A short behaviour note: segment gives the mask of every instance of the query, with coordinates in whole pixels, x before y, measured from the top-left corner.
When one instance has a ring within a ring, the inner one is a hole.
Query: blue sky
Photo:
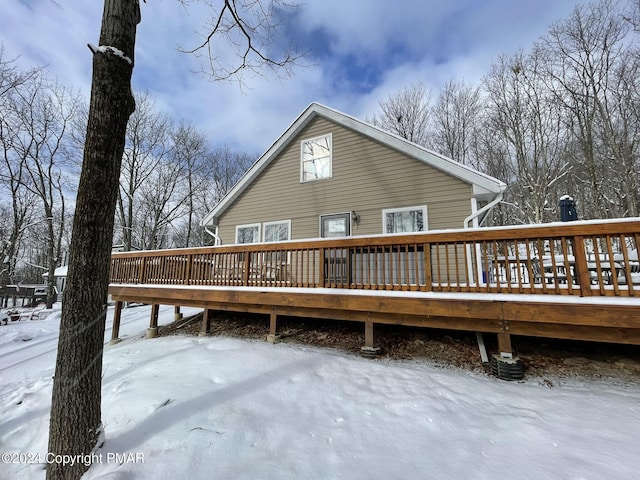
[[[184,119],[204,131],[215,144],[227,144],[244,151],[260,153],[267,149],[308,104],[315,101],[364,119],[376,112],[379,101],[415,81],[424,81],[435,95],[442,84],[451,79],[477,83],[498,56],[526,49],[556,21],[566,18],[576,5],[587,0],[419,0],[402,2],[386,0],[306,0],[289,18],[284,29],[301,47],[310,51],[307,68],[297,70],[293,78],[280,79],[270,76],[249,80],[247,89],[241,90],[235,83],[215,83],[194,72],[201,68],[197,58],[176,51],[177,44],[187,48],[197,43],[207,12],[203,5],[193,4],[186,10],[177,0],[150,0],[142,5],[142,22],[138,28],[133,88],[139,91],[148,91],[159,107],[178,121]],[[81,91],[88,99],[91,74],[91,55],[86,43],[97,44],[102,11],[102,1],[54,0],[4,0],[0,14],[0,30],[6,58],[17,56],[20,66],[47,65],[51,75],[67,86]]]

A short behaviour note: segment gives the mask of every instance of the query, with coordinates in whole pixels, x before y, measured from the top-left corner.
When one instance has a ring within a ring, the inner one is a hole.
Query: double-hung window
[[[260,226],[262,226],[258,223],[256,224],[238,225],[236,228],[236,244],[256,243],[260,241]]]
[[[407,233],[422,232],[428,230],[427,214],[427,210],[426,206],[418,206],[395,209],[389,209],[383,210],[383,231],[385,234],[398,233]]]
[[[277,242],[290,240],[291,230],[291,223],[290,219],[285,221],[267,222],[264,223],[264,242]]]
[[[332,134],[325,135],[301,141],[301,182],[307,182],[332,177]]]
[[[291,221],[289,220],[282,221],[266,222],[263,224],[264,230],[264,242],[280,242],[290,240],[291,232]],[[280,251],[278,252],[271,252],[266,254],[265,261],[269,268],[280,268],[274,265],[274,263],[282,264],[283,263],[287,263],[288,256],[287,252]],[[275,272],[271,272],[273,275]]]

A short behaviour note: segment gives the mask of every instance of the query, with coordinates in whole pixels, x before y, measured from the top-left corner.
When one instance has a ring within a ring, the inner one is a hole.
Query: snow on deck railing
[[[220,286],[261,286],[447,292],[517,293],[590,296],[640,296],[640,265],[638,261],[638,244],[640,240],[640,222],[637,218],[611,221],[558,223],[537,226],[444,231],[405,235],[388,235],[194,248],[116,253],[112,255],[111,282],[123,284],[146,284]]]

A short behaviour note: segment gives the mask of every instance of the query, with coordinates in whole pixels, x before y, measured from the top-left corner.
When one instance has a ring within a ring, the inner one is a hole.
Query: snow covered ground
[[[561,380],[550,388],[534,377],[515,384],[486,376],[422,363],[364,359],[344,353],[298,345],[247,341],[220,337],[196,338],[179,337],[143,339],[151,307],[141,306],[123,310],[120,344],[105,347],[103,389],[103,418],[106,440],[84,478],[118,480],[149,479],[448,479],[637,479],[640,471],[640,385],[613,381]],[[0,327],[0,479],[44,479],[51,391],[60,314],[55,310],[47,319],[16,322]],[[160,324],[173,321],[173,307],[160,307]],[[113,309],[109,310],[105,343],[109,339]]]

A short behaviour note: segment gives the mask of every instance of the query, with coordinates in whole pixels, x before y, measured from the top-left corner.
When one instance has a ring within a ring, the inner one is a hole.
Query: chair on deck
[[[625,267],[621,268],[618,275],[618,284],[625,285],[629,283],[636,285],[640,285],[640,262],[636,261],[630,261],[628,266],[629,268],[631,282],[628,282]]]
[[[533,276],[533,284],[538,284],[542,283],[542,271],[540,261],[537,257],[535,257],[531,259],[531,268]]]

